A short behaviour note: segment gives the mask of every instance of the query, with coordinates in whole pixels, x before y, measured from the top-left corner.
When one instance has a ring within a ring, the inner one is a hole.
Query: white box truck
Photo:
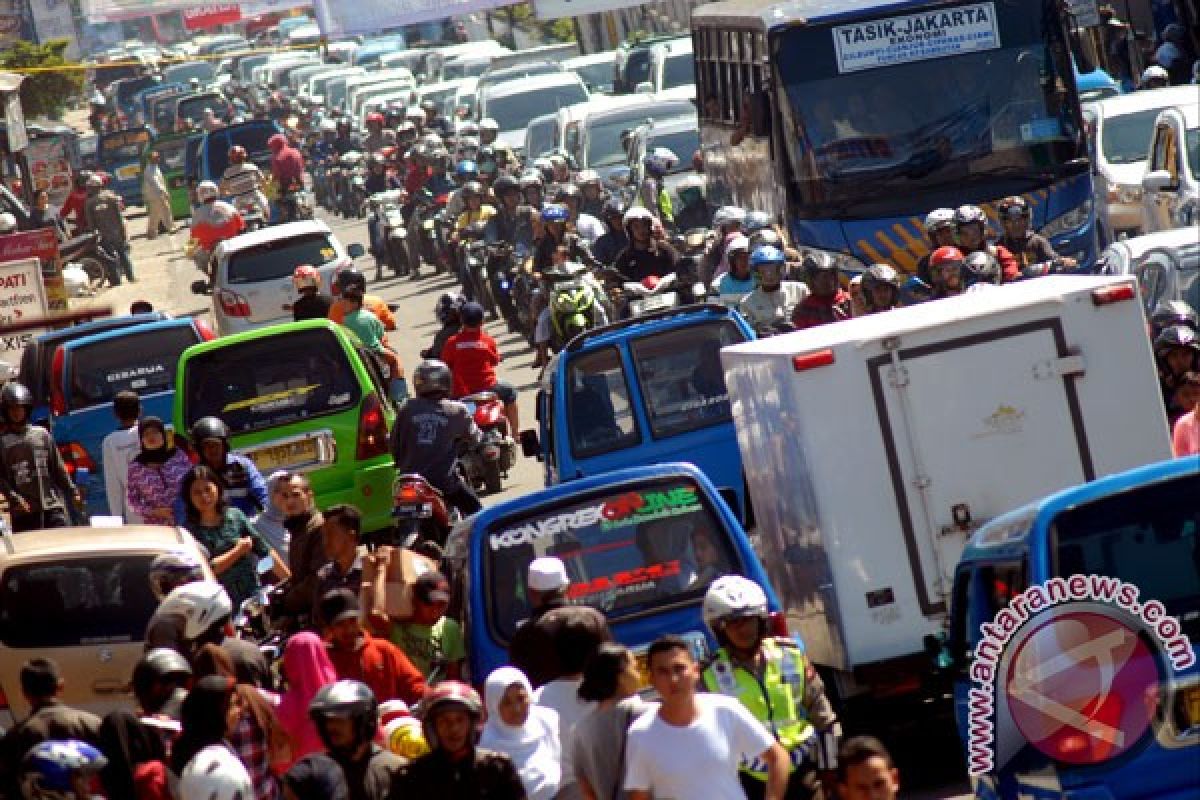
[[[1137,286],[1128,278],[1065,276],[1023,282],[725,348],[722,356],[763,559],[787,613],[790,629],[801,636],[814,662],[826,669],[842,699],[867,692],[876,697],[913,695],[928,687],[933,639],[944,632],[953,572],[969,534],[989,519],[1058,489],[1171,456],[1168,428]]]

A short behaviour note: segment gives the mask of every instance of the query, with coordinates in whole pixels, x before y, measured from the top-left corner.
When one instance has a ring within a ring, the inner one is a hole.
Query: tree
[[[67,67],[67,69],[51,69],[28,72],[20,90],[20,96],[25,116],[30,119],[42,117],[58,119],[64,110],[82,91],[84,83],[84,73],[75,62],[68,61],[64,56],[68,41],[61,39],[38,44],[22,40],[14,42],[11,47],[0,53],[0,69],[16,72],[22,72],[31,68]]]

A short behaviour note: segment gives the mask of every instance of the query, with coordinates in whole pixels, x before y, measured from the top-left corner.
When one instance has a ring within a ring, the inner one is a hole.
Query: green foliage
[[[20,93],[24,114],[29,119],[44,117],[58,119],[67,106],[82,92],[84,83],[84,72],[78,69],[29,72],[21,87]],[[40,45],[22,40],[0,53],[0,70],[16,71],[37,67],[77,66],[76,62],[69,62],[64,56],[68,40],[52,40]]]

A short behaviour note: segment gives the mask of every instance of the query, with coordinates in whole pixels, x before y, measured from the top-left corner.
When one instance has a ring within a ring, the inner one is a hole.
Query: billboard
[[[318,25],[323,35],[330,38],[358,34],[374,33],[401,26],[454,17],[514,4],[521,0],[362,0],[352,3],[330,0],[316,0],[314,5]]]

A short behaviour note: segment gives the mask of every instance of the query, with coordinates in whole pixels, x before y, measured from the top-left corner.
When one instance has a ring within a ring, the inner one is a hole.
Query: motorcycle
[[[336,171],[333,176],[334,188],[338,213],[345,218],[360,216],[361,205],[355,204],[365,201],[365,169],[363,154],[353,150],[345,153],[338,159]],[[361,200],[357,199],[361,194]]]
[[[447,504],[442,494],[423,477],[415,473],[407,473],[396,476],[393,491],[393,517],[395,524],[393,529],[366,535],[365,542],[370,550],[385,545],[411,548],[419,541],[427,539],[443,546],[451,529],[461,516],[458,511]]]
[[[449,266],[446,257],[446,242],[441,224],[441,216],[448,198],[446,194],[434,195],[427,190],[423,190],[414,196],[415,207],[410,220],[409,243],[410,252],[411,276],[414,280],[419,278],[419,265],[423,262],[433,266],[438,274],[445,272]]]
[[[310,220],[314,218],[314,202],[312,193],[300,186],[293,186],[282,191],[279,200],[279,222],[284,223],[303,220]]]
[[[458,278],[468,299],[480,303],[492,317],[496,318],[496,305],[491,294],[487,271],[487,245],[483,238],[487,222],[476,222],[468,227],[462,234],[458,255]]]
[[[410,270],[407,240],[408,233],[400,206],[401,190],[376,193],[369,198],[368,228],[371,233],[372,251],[375,256],[377,265],[377,279],[381,278],[383,266],[387,266],[396,277],[407,274]]]
[[[258,203],[250,198],[238,199],[236,207],[245,224],[245,232],[251,232],[259,230],[267,226],[268,221]]]
[[[512,245],[506,242],[498,242],[485,248],[485,266],[489,290],[495,309],[505,320],[510,333],[519,332],[521,328],[513,296],[513,286],[518,258]]]
[[[639,317],[681,306],[681,293],[677,286],[677,276],[673,273],[663,277],[649,276],[641,281],[629,281],[621,280],[617,291],[617,305],[624,310],[627,317]],[[612,270],[606,270],[609,280],[613,283]]]
[[[469,483],[476,488],[482,487],[490,494],[499,493],[503,487],[502,483],[516,462],[515,442],[509,434],[508,420],[504,412],[504,405],[494,392],[484,391],[460,399],[471,412],[475,422],[484,435],[479,445],[467,448],[460,456],[460,464]]]
[[[552,334],[551,346],[554,351],[561,350],[574,337],[596,326],[600,320],[598,306],[604,297],[603,289],[594,282],[586,270],[581,269],[566,274],[566,280],[559,279],[551,286],[548,299]],[[611,319],[606,308],[604,315]]]
[[[94,292],[101,288],[106,281],[113,282],[114,276],[119,276],[119,256],[100,242],[99,234],[93,230],[62,242],[59,247],[59,253],[65,263],[76,263],[85,271],[88,281],[88,289]]]

